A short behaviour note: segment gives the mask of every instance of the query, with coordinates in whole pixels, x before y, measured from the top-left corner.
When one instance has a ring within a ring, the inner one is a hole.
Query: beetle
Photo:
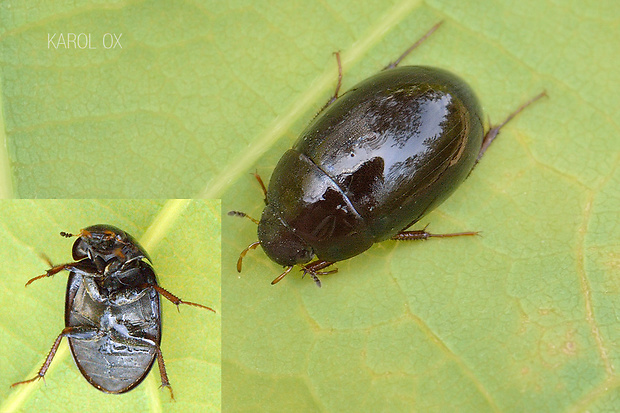
[[[156,358],[159,366],[162,387],[167,387],[174,398],[167,374],[160,346],[162,329],[160,294],[176,305],[186,304],[215,312],[212,308],[199,304],[182,300],[159,286],[147,252],[131,235],[111,225],[99,224],[82,229],[78,235],[61,232],[62,237],[78,236],[71,249],[74,262],[53,266],[42,275],[29,279],[26,286],[36,280],[53,275],[63,270],[69,271],[65,302],[65,327],[56,339],[42,367],[34,378],[15,383],[11,386],[29,383],[44,377],[63,337],[67,338],[75,362],[85,379],[96,388],[104,392],[116,394],[126,392],[136,387],[147,376]]]
[[[252,219],[258,226],[258,241],[250,244],[240,255],[236,268],[241,271],[242,260],[248,251],[260,245],[271,260],[285,267],[284,272],[271,282],[276,284],[297,265],[321,287],[318,276],[338,271],[322,271],[335,263],[359,255],[375,243],[387,240],[416,240],[434,237],[473,236],[478,232],[466,232],[447,234],[432,234],[424,230],[406,230],[451,195],[470,173],[504,125],[526,107],[543,96],[543,92],[520,107],[501,124],[490,128],[486,134],[481,105],[473,90],[459,77],[443,69],[424,66],[397,66],[410,52],[439,27],[440,22],[384,70],[358,84],[342,95],[338,95],[342,78],[340,56],[336,52],[339,74],[335,93],[294,144],[279,160],[266,189],[259,176],[255,174],[264,191],[266,206],[259,221]],[[247,216],[244,212],[230,211],[230,215]]]

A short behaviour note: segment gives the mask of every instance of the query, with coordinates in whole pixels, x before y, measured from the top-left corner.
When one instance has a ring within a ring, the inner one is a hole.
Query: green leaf
[[[3,305],[0,314],[0,344],[3,350],[0,359],[0,411],[44,411],[49,412],[73,410],[86,411],[220,411],[221,378],[220,361],[221,344],[220,263],[220,206],[218,201],[196,201],[184,200],[162,201],[138,200],[107,201],[43,200],[37,201],[16,200],[0,202],[0,255],[2,263],[0,298]],[[39,280],[25,288],[25,282],[44,271],[48,266],[40,254],[45,254],[55,263],[70,262],[72,241],[58,236],[59,231],[75,232],[81,228],[96,223],[109,223],[124,229],[136,237],[150,254],[161,286],[184,299],[209,305],[216,310],[216,314],[190,306],[181,306],[178,313],[173,304],[162,299],[163,327],[162,351],[176,400],[171,400],[167,390],[159,389],[160,379],[157,363],[145,381],[131,392],[114,396],[104,394],[88,384],[72,361],[64,339],[43,381],[10,388],[11,383],[32,378],[40,368],[54,340],[64,327],[64,301],[67,273],[62,271],[51,279]]]

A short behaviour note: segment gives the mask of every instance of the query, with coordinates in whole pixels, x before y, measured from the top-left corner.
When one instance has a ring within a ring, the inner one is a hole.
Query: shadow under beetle
[[[282,156],[274,170],[267,190],[259,176],[255,174],[264,192],[266,204],[260,222],[251,218],[258,226],[258,241],[250,244],[240,255],[236,268],[240,271],[242,260],[248,251],[260,245],[270,259],[287,268],[271,284],[277,283],[298,264],[321,287],[318,276],[332,273],[338,270],[322,271],[336,262],[358,255],[376,243],[386,240],[418,240],[433,237],[472,236],[478,232],[432,234],[424,230],[406,230],[449,197],[466,178],[504,125],[526,107],[543,96],[543,92],[520,107],[501,124],[490,128],[485,135],[482,108],[473,91],[462,79],[443,69],[420,66],[396,67],[405,57],[438,27],[439,23],[395,61],[379,73],[361,82],[339,97],[342,75],[340,56],[336,53],[339,71],[338,82],[335,93],[290,149]],[[231,211],[229,215],[248,216],[243,212]]]
[[[168,387],[173,397],[160,347],[162,330],[160,294],[177,306],[185,304],[213,311],[210,307],[182,300],[159,286],[147,252],[131,235],[113,226],[101,224],[90,226],[80,231],[71,250],[75,262],[53,266],[42,275],[27,281],[26,286],[38,279],[51,276],[63,270],[70,271],[67,285],[65,305],[65,327],[56,339],[42,367],[34,378],[13,384],[12,386],[31,382],[44,377],[63,337],[67,337],[73,357],[82,374],[91,385],[106,393],[124,393],[136,387],[148,374],[156,358],[158,362],[162,387]],[[70,233],[60,232],[63,237],[74,237]]]

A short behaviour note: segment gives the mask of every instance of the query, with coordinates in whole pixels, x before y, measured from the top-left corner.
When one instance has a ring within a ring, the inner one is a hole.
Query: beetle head
[[[258,236],[261,246],[270,259],[279,264],[285,266],[290,266],[307,263],[313,258],[314,254],[313,248],[298,236],[287,226],[286,226],[277,213],[270,205],[267,205],[263,212],[258,228]]]
[[[121,264],[135,260],[139,260],[143,258],[150,260],[149,256],[139,243],[129,234],[114,226],[103,224],[99,224],[90,226],[81,230],[79,235],[73,246],[73,258],[79,260],[87,257],[96,262],[101,261],[101,264],[107,265],[108,262],[113,259],[117,261]]]

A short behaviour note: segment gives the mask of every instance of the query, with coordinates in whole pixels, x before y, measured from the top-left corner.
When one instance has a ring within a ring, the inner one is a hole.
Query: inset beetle
[[[27,281],[26,286],[38,279],[51,276],[63,270],[69,271],[65,304],[65,327],[56,339],[42,367],[34,378],[15,383],[11,386],[32,382],[44,377],[63,337],[67,337],[73,357],[82,374],[91,385],[106,393],[124,393],[136,387],[147,375],[157,357],[160,372],[162,387],[168,387],[173,397],[160,347],[162,330],[160,294],[177,306],[184,304],[198,307],[215,312],[211,307],[182,300],[159,286],[148,255],[141,245],[129,234],[111,225],[93,225],[80,231],[73,246],[73,257],[76,262],[53,266],[44,274]],[[70,237],[75,235],[62,232],[61,236]]]
[[[293,147],[282,156],[274,170],[267,190],[259,176],[255,175],[263,189],[266,204],[260,222],[251,218],[258,226],[258,240],[241,252],[237,265],[239,272],[246,252],[260,245],[271,260],[286,268],[271,284],[277,283],[297,265],[321,287],[318,276],[335,272],[322,270],[338,262],[360,254],[376,243],[386,240],[418,240],[433,237],[472,236],[478,232],[432,234],[424,230],[406,230],[451,195],[470,173],[504,125],[527,106],[544,96],[543,92],[520,107],[501,124],[490,128],[485,135],[483,113],[478,99],[471,88],[459,77],[443,69],[420,66],[396,67],[406,56],[437,28],[438,24],[383,71],[363,81],[339,97],[342,75],[339,53],[336,54],[339,70],[338,84],[333,96],[301,135]],[[248,216],[243,212],[231,211],[229,215]]]

